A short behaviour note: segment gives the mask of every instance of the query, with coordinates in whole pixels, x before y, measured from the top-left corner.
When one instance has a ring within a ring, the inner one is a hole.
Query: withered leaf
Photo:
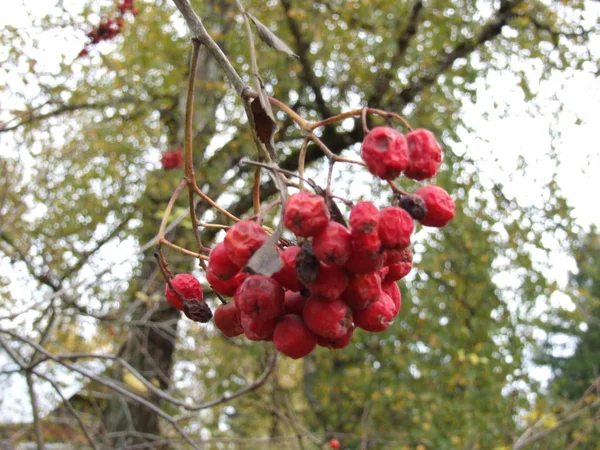
[[[259,274],[266,276],[270,276],[274,273],[277,272],[283,268],[283,261],[279,255],[276,245],[280,237],[280,230],[276,230],[270,237],[253,255],[250,259],[246,267],[253,272]]]
[[[296,257],[296,270],[298,277],[303,284],[307,285],[313,283],[318,278],[320,267],[320,263],[314,252],[313,248],[308,241],[304,241],[300,251]]]
[[[298,58],[298,56],[279,38],[266,26],[250,13],[246,13],[255,25],[257,29],[260,39],[273,49],[281,51],[291,56]]]
[[[273,114],[264,88],[260,88],[259,97],[253,100],[250,105],[256,133],[259,139],[265,146],[272,158],[275,158],[274,139],[274,134],[277,129]],[[264,107],[263,102],[267,105],[267,108]]]

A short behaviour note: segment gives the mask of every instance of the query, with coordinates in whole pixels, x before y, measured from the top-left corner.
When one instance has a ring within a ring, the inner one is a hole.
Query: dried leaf
[[[266,276],[270,276],[274,273],[277,272],[283,268],[283,261],[279,255],[276,245],[280,237],[280,231],[276,230],[270,237],[254,254],[250,259],[246,267],[252,271],[252,272]]]
[[[268,109],[264,108],[262,97],[263,89],[260,90],[258,98],[252,101],[250,105],[254,122],[255,130],[260,141],[264,144],[272,158],[275,158],[274,139],[274,134],[277,129],[275,120],[267,98],[265,103],[268,105]]]
[[[320,263],[314,252],[313,248],[308,241],[304,241],[300,251],[296,257],[296,270],[298,277],[303,284],[307,285],[313,283],[318,277],[320,269]]]
[[[270,47],[276,50],[278,50],[296,58],[298,57],[290,48],[267,27],[262,23],[255,17],[249,13],[246,13],[248,17],[252,20],[256,27],[260,38],[264,42]]]

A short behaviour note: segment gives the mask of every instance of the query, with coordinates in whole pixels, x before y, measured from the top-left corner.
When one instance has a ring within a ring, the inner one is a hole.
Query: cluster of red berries
[[[78,57],[83,57],[88,55],[89,51],[89,47],[104,41],[112,40],[122,31],[124,24],[123,16],[129,11],[135,16],[138,14],[138,10],[134,7],[134,0],[125,0],[117,6],[118,16],[113,18],[109,18],[101,21],[99,25],[86,34],[89,40],[89,41],[79,54]]]
[[[168,170],[175,169],[183,167],[183,151],[181,147],[169,150],[164,153],[161,158],[161,165],[163,169]]]
[[[294,359],[305,357],[318,345],[337,350],[348,345],[356,327],[372,333],[386,330],[401,309],[401,295],[397,282],[408,274],[412,268],[411,236],[415,227],[415,220],[426,226],[442,227],[454,217],[454,201],[441,187],[424,185],[413,194],[403,194],[394,205],[380,209],[369,201],[359,201],[351,208],[348,227],[341,217],[334,221],[324,196],[301,191],[290,196],[284,208],[283,224],[298,238],[299,246],[282,239],[278,250],[284,267],[270,276],[247,273],[245,269],[251,257],[267,242],[269,235],[261,225],[251,220],[240,221],[228,230],[223,241],[212,249],[209,256],[206,277],[213,290],[223,296],[234,297],[234,301],[219,306],[214,312],[214,324],[225,336],[232,337],[244,334],[249,340],[272,341],[278,351]],[[441,163],[441,150],[432,134],[426,130],[415,130],[405,137],[394,129],[379,127],[372,130],[363,141],[362,156],[370,170],[381,178],[390,179],[402,173],[418,180],[433,176]],[[185,291],[180,291],[185,301],[167,286],[167,299],[190,317],[195,315],[205,321],[211,319]],[[170,282],[177,289],[176,277]]]

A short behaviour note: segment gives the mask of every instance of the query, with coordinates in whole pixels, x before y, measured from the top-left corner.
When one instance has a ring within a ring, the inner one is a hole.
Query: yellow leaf
[[[542,422],[542,425],[546,428],[551,428],[555,427],[558,423],[557,417],[551,414],[546,416],[545,416]]]
[[[123,382],[132,389],[141,393],[148,393],[148,388],[142,383],[140,379],[130,372],[131,371],[126,370],[123,376]]]

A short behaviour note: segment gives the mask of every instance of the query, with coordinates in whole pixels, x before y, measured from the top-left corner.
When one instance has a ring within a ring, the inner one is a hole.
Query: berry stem
[[[408,195],[409,194],[405,191],[404,191],[397,186],[393,180],[388,180],[388,184],[394,192],[402,196]]]
[[[253,188],[253,201],[254,213],[257,214],[260,212],[260,185],[261,167],[256,165],[255,170]]]
[[[310,142],[309,137],[306,137],[300,149],[299,156],[298,165],[299,183],[301,192],[304,190],[304,175],[306,155],[308,144]]]
[[[367,115],[369,108],[365,107],[364,109],[363,107],[361,114],[361,118],[363,130],[364,135],[366,136],[369,132],[370,131],[367,124]]]
[[[201,261],[206,261],[209,259],[208,256],[202,255],[203,254],[193,252],[177,245],[172,243],[168,240],[165,238],[163,238],[159,241],[161,245],[162,244],[166,245],[182,253],[197,258]]]

